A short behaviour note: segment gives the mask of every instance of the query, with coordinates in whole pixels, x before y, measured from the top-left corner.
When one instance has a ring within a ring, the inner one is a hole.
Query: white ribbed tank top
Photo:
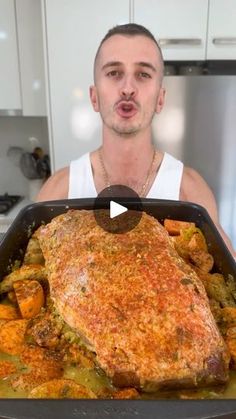
[[[162,161],[155,179],[147,195],[147,198],[179,200],[181,183],[183,171],[183,163],[173,157],[169,153],[164,153]],[[95,197],[98,195],[95,187],[89,153],[87,153],[76,160],[74,160],[70,163],[69,178],[69,188],[68,197],[69,199],[78,198],[84,198]]]

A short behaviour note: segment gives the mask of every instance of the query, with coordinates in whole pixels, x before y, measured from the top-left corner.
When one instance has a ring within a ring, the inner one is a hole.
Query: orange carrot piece
[[[179,235],[181,230],[186,229],[191,227],[195,227],[195,223],[194,222],[178,221],[180,220],[165,219],[164,222],[164,226],[170,235]]]
[[[39,312],[45,301],[43,289],[39,282],[35,280],[20,280],[15,282],[14,282],[13,286],[15,291],[17,302],[19,306],[20,311],[23,318],[28,319],[35,317]]]

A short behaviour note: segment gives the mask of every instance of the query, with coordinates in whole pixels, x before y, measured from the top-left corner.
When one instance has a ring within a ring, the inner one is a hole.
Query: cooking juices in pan
[[[201,278],[205,281],[207,293],[210,297],[212,309],[222,333],[231,346],[232,358],[229,384],[196,390],[190,389],[145,393],[134,391],[124,393],[113,386],[104,374],[96,365],[94,361],[94,354],[89,352],[72,330],[62,322],[51,303],[47,285],[43,278],[39,278],[39,282],[42,286],[46,303],[39,313],[32,317],[28,317],[27,321],[30,325],[22,344],[32,345],[37,349],[35,353],[28,351],[24,356],[0,352],[0,374],[2,365],[2,380],[0,375],[0,397],[18,398],[30,396],[31,388],[36,387],[37,377],[33,376],[27,381],[23,379],[30,371],[39,369],[39,375],[50,373],[43,381],[48,381],[52,379],[69,379],[86,387],[98,398],[124,398],[161,399],[165,398],[196,399],[235,398],[236,373],[234,369],[234,353],[232,332],[230,337],[229,329],[233,329],[236,309],[234,283],[235,266],[232,260],[217,233],[211,234],[212,228],[211,224],[197,207],[197,217],[194,213],[195,207],[190,209],[189,214],[178,214],[178,204],[176,219],[186,220],[187,224],[181,231],[174,231],[176,224],[167,221],[166,227],[175,242],[178,253],[185,257],[191,240],[192,246],[197,246],[202,252],[204,245],[204,235],[210,249],[217,248],[215,264],[210,274],[207,268]],[[17,238],[14,242],[24,249],[28,238],[29,228],[32,224],[31,214],[37,228],[43,221],[48,222],[53,216],[66,210],[60,202],[56,205],[48,204],[47,211],[50,219],[41,216],[45,209],[45,205],[35,204],[27,216],[27,209],[16,221],[3,243],[3,265],[2,272],[6,273],[6,260],[10,258],[14,261],[16,254],[12,244],[13,235]],[[25,299],[21,300],[16,284],[11,289],[3,294],[1,304],[11,304],[9,298],[13,300],[18,296],[18,304],[23,311]],[[40,250],[32,243],[31,249],[20,253],[24,253],[26,263],[36,263],[40,261]],[[9,377],[5,379],[3,368],[5,362],[12,362],[13,370]],[[161,216],[155,216],[163,222],[167,214],[171,219],[171,207],[168,206],[168,213],[163,206]],[[202,261],[192,262],[196,269],[200,269],[205,260],[203,256]],[[61,345],[58,340],[57,352],[53,346],[53,339],[62,339]],[[155,206],[149,205],[147,209],[149,213],[155,213]],[[216,286],[210,287],[209,281],[211,274]],[[200,229],[188,224],[197,221]],[[50,336],[45,332],[49,330],[50,320],[52,328]],[[219,304],[219,294],[223,298]],[[61,332],[54,333],[57,328]],[[32,273],[31,279],[35,280]],[[5,325],[3,320],[1,327]],[[68,398],[65,392],[64,398]],[[24,219],[25,226],[21,221]],[[31,378],[35,383],[30,382]],[[200,218],[204,218],[204,223]]]

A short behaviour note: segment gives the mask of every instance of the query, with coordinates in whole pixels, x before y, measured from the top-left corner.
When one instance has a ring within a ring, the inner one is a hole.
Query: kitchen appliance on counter
[[[17,195],[9,195],[8,193],[4,193],[6,194],[0,195],[0,215],[7,215],[13,207],[17,205],[23,198],[23,196]]]
[[[29,199],[34,202],[42,186],[44,181],[49,177],[51,173],[49,156],[42,151],[41,147],[35,147],[32,153],[30,152],[25,152],[22,154],[19,162],[20,168],[23,174],[29,181]]]
[[[49,156],[45,154],[41,148],[42,147],[35,147],[35,148],[32,153],[30,152],[25,152],[21,155],[19,163],[21,171],[26,178],[30,180],[40,179],[44,179],[50,176],[51,172],[50,169],[50,165]]]

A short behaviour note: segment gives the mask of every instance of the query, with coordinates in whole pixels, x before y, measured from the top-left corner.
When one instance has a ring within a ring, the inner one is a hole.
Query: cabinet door
[[[209,21],[208,36],[207,55],[207,59],[232,59],[236,60],[236,0],[209,0]]]
[[[18,53],[17,46],[16,30],[15,15],[14,0],[0,0],[0,109],[7,110],[21,109],[20,83],[19,78]]]
[[[110,28],[121,23],[129,23],[129,0],[121,0],[117,1],[103,0],[96,1],[92,0],[44,0],[44,13],[46,21],[47,52],[49,73],[50,121],[50,138],[52,163],[53,169],[57,169],[68,164],[70,160],[77,158],[84,153],[97,147],[101,142],[101,124],[99,115],[93,111],[89,96],[89,86],[93,84],[93,63],[96,51],[103,37]]]
[[[41,1],[37,0],[16,0],[16,11],[18,35],[20,72],[22,93],[23,111],[23,116],[42,116],[46,115],[45,83],[44,66],[43,43],[42,15],[41,12]]]
[[[205,60],[206,40],[208,5],[208,0],[134,0],[134,22],[146,26],[154,35],[159,42],[162,49],[163,55],[165,60]]]

